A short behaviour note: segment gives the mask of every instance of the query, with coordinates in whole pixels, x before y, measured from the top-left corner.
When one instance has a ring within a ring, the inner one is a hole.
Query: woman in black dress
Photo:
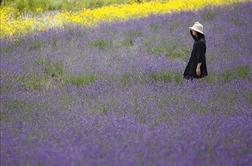
[[[206,59],[205,55],[206,51],[206,45],[205,36],[203,32],[203,25],[196,21],[192,27],[189,27],[191,36],[193,37],[194,41],[193,47],[189,61],[186,67],[183,75],[186,80],[192,79],[190,80],[192,81],[195,77],[195,79],[199,79],[204,77],[208,75],[206,63]]]

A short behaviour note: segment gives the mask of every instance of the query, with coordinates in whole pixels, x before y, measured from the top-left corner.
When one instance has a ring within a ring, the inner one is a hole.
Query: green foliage
[[[24,77],[21,79],[19,80],[21,80],[21,84],[23,85],[25,89],[37,90],[41,90],[44,87],[45,83],[45,79],[40,77],[36,74],[32,73],[33,74],[29,74]]]
[[[6,79],[5,79],[6,83],[2,83],[0,87],[0,94],[4,94],[6,92],[10,92],[13,88],[13,80],[15,80],[15,77],[10,76]],[[3,76],[1,72],[1,77]],[[6,76],[5,76],[2,78],[6,78]]]
[[[24,99],[20,99],[16,98],[17,99],[13,99],[2,101],[0,101],[1,106],[0,117],[0,121],[3,122],[11,122],[15,123],[16,121],[20,121],[21,118],[24,121],[33,123],[38,123],[38,115],[35,113],[41,110],[43,110],[48,109],[48,105],[45,103],[36,103],[32,101],[28,101]],[[18,114],[18,116],[13,112],[23,112],[20,114]],[[17,129],[17,132],[21,130]]]
[[[156,31],[161,27],[160,24],[155,23],[151,23],[150,26],[150,30],[152,31]]]
[[[35,72],[31,72],[21,77],[17,77],[16,79],[25,89],[36,90],[40,90],[44,88],[45,87],[51,87],[51,85],[57,83],[57,85],[58,85],[63,82],[59,81],[64,79],[64,67],[62,63],[50,61],[45,59],[39,58],[38,60],[37,58],[36,64],[41,66],[43,71],[42,75],[41,73],[39,74]]]
[[[162,45],[159,45],[155,46],[151,48],[150,48],[149,52],[153,54],[160,54],[168,52],[168,51],[167,47],[161,46]]]
[[[64,68],[62,64],[60,63],[57,63],[49,65],[46,71],[47,73],[47,75],[51,76],[55,75],[56,76],[62,76],[64,72]]]
[[[90,74],[85,75],[71,76],[68,78],[68,82],[73,85],[78,86],[80,86],[88,84],[93,83],[95,82],[97,78],[96,79],[96,75]]]
[[[176,28],[180,26],[180,22],[176,21],[170,21],[172,22],[168,22],[168,27],[171,32],[175,30],[176,29],[178,29]]]
[[[206,9],[202,14],[202,18],[207,21],[211,21],[217,16],[217,12],[211,9]]]
[[[62,77],[64,73],[64,67],[62,63],[58,62],[53,62],[53,61],[40,58],[36,61],[37,64],[42,66],[44,70],[44,72],[47,78],[50,77]]]
[[[252,91],[251,91],[248,96],[248,100],[251,105],[252,105]]]
[[[206,82],[210,83],[214,83],[218,81],[218,77],[217,76],[212,74],[208,74],[208,76],[203,78]]]
[[[11,100],[9,101],[3,102],[3,106],[5,109],[12,110],[18,109],[19,110],[30,112],[33,110],[33,106],[32,104],[25,101],[17,100]]]
[[[170,82],[174,81],[178,84],[181,84],[183,80],[181,73],[171,72],[154,72],[150,73],[147,73],[143,75],[140,75],[129,73],[122,74],[120,77],[120,81],[122,82],[123,86],[127,86],[130,82],[130,81],[134,82],[139,81],[141,83],[145,83],[149,81],[163,81]]]
[[[213,83],[219,82],[221,81],[225,82],[225,83],[235,79],[239,79],[250,80],[252,79],[251,74],[250,67],[247,65],[243,65],[245,66],[238,66],[233,69],[223,69],[225,70],[221,73],[217,73],[215,74],[209,73],[209,75],[208,76],[203,78],[206,82]]]
[[[162,72],[158,73],[154,72],[155,73],[150,73],[149,76],[150,79],[156,81],[165,81],[170,82],[174,81],[178,84],[181,84],[183,80],[183,78],[181,74],[182,73],[168,72]]]
[[[164,72],[160,73],[150,73],[149,76],[151,80],[160,81],[167,81],[171,82],[173,77],[172,73],[168,72]]]
[[[103,104],[99,105],[91,109],[91,112],[96,113],[107,114],[108,110],[108,109],[107,105]]]
[[[64,95],[63,95],[58,98],[59,100],[60,105],[64,107],[64,109],[68,108],[69,109],[75,100],[75,97],[71,95],[67,94],[66,94]]]
[[[110,47],[112,45],[112,41],[111,40],[97,39],[95,40],[89,41],[89,45],[92,46],[99,48],[100,50],[104,50],[106,47]]]
[[[157,44],[153,45],[152,42],[153,41],[159,40],[160,41],[159,37],[155,36],[153,36],[153,37],[145,41],[144,40],[144,45],[146,48],[148,53],[156,55],[162,55],[162,54],[168,57],[173,58],[183,58],[187,56],[190,52],[190,50],[188,46],[183,45],[179,44],[181,45],[176,44],[180,42],[179,40],[177,41],[171,42],[163,41],[159,44]]]
[[[123,86],[124,86],[128,85],[129,81],[129,75],[127,74],[122,74],[120,78],[121,83],[122,81]]]
[[[128,37],[133,38],[142,36],[142,32],[138,30],[132,30],[126,33],[126,34]]]
[[[149,76],[143,75],[142,75],[135,73],[125,73],[120,76],[120,80],[123,86],[126,86],[130,84],[128,83],[133,83],[134,85],[134,82],[138,81],[140,83],[145,83],[147,81],[148,77]]]
[[[0,48],[0,52],[3,53],[8,53],[13,50],[13,48],[6,46],[1,46]]]
[[[44,109],[48,106],[46,104],[36,103],[31,102],[23,100],[17,99],[12,99],[14,100],[10,100],[1,102],[2,106],[3,106],[4,110],[19,110],[29,113],[33,112],[36,109]]]
[[[225,70],[222,75],[223,77],[223,81],[226,82],[230,81],[231,79],[231,72],[229,70]]]
[[[61,121],[57,123],[57,128],[60,129],[64,129],[66,125],[65,122]]]
[[[14,5],[18,10],[22,12],[27,11],[37,12],[35,11],[40,8],[41,9],[46,9],[47,7],[47,1],[45,0],[15,0]]]
[[[244,65],[246,66],[239,66],[235,69],[236,71],[236,75],[240,78],[244,79],[249,76],[250,72],[250,69],[248,65]]]
[[[155,127],[160,124],[170,122],[172,117],[171,113],[169,112],[164,111],[160,111],[160,112],[157,117],[152,123],[152,127]]]
[[[224,116],[229,116],[233,115],[237,113],[236,109],[234,107],[234,103],[238,102],[237,101],[237,98],[239,94],[231,89],[229,91],[225,91],[212,94],[211,99],[210,99],[215,107],[210,111],[215,114],[217,114],[215,113],[226,115]],[[223,104],[223,103],[225,103],[224,107]],[[209,112],[209,109],[208,110]]]
[[[124,47],[128,48],[129,47],[133,46],[134,44],[133,45],[133,40],[130,38],[129,37],[125,38],[121,43],[121,46]]]
[[[181,84],[183,80],[182,74],[180,73],[175,73],[174,75],[174,79],[177,84]]]
[[[39,65],[45,65],[46,62],[45,59],[39,58],[36,60],[36,63]]]
[[[133,40],[138,37],[142,36],[142,32],[138,30],[130,30],[132,31],[128,31],[125,35],[125,39],[121,42],[121,46],[124,47],[128,48],[129,47],[133,46],[134,45]]]
[[[106,4],[104,2],[97,0],[87,0],[85,1],[84,2],[85,6],[88,8],[96,8],[104,6]],[[115,3],[111,1],[110,1],[110,3]]]
[[[133,3],[137,2],[139,3],[147,1],[152,1],[150,0],[101,0],[3,0],[3,5],[13,6],[21,12],[35,12],[33,13],[41,12],[49,10],[79,10],[85,8],[89,8],[91,9],[100,7],[105,6],[118,4]]]
[[[250,67],[247,65],[243,65],[245,66],[238,66],[234,68],[236,69],[229,70],[225,69],[223,73],[221,75],[223,79],[224,82],[227,82],[234,79],[251,79],[251,74]]]
[[[29,49],[30,50],[37,50],[42,48],[42,42],[37,41],[32,43],[31,44],[31,45]]]
[[[172,58],[182,57],[182,58],[187,56],[190,52],[190,49],[186,46],[182,46],[178,48],[176,48],[178,49],[174,51],[171,55]]]
[[[166,52],[164,52],[166,56],[173,58],[180,58],[184,57],[189,54],[189,48],[185,46],[179,46],[179,47],[178,49],[176,44],[172,45],[171,45],[167,47],[166,48]]]
[[[80,86],[88,84],[93,83],[95,82],[97,78],[96,75],[92,74],[77,75],[73,76],[65,72],[65,69],[62,63],[58,62],[54,62],[50,60],[42,59],[44,58],[41,58],[37,59],[36,64],[41,66],[43,71],[43,73],[42,74],[34,73],[32,72],[22,77],[18,77],[16,80],[22,84],[25,89],[36,90],[40,90],[44,88],[49,88],[62,86],[66,84],[67,83],[69,83],[76,86]]]

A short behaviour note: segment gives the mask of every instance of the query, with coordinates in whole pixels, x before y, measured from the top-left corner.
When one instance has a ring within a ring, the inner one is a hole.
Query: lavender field
[[[247,166],[252,165],[252,30],[252,2],[242,2],[229,6],[209,7],[196,11],[182,11],[177,13],[158,15],[151,15],[147,17],[120,22],[104,23],[93,29],[78,25],[69,25],[62,29],[53,29],[42,32],[32,32],[12,42],[8,37],[0,39],[1,51],[0,60],[1,86],[0,90],[1,110],[0,114],[1,126],[1,148],[0,153],[2,166],[23,165],[59,165],[63,166],[92,165],[114,165],[197,166]],[[188,61],[193,44],[193,39],[190,35],[188,27],[196,21],[200,21],[204,26],[207,47],[206,60],[209,75],[205,78],[191,81],[183,80],[183,72]]]

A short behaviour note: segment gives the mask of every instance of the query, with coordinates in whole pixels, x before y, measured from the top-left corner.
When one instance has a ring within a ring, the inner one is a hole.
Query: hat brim
[[[203,32],[198,30],[193,27],[189,27],[190,30],[193,30],[198,32],[202,34],[205,34]]]

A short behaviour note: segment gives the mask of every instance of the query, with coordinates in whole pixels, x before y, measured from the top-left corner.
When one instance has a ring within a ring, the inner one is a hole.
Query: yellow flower
[[[143,3],[135,3],[118,5],[106,6],[100,8],[94,9],[84,9],[80,11],[74,12],[64,11],[48,16],[42,16],[39,18],[35,16],[31,18],[26,18],[20,15],[19,17],[15,17],[17,11],[10,7],[1,7],[0,10],[1,26],[0,37],[7,35],[11,35],[28,32],[29,31],[39,31],[54,27],[63,27],[64,24],[72,23],[81,24],[85,26],[92,27],[99,25],[99,23],[104,22],[121,21],[129,19],[144,17],[148,16],[150,14],[159,14],[170,13],[175,11],[190,10],[197,10],[206,6],[211,5],[225,5],[240,2],[239,0],[169,0],[164,2],[159,0],[148,2],[144,0]],[[43,10],[39,8],[35,11],[40,12]]]

